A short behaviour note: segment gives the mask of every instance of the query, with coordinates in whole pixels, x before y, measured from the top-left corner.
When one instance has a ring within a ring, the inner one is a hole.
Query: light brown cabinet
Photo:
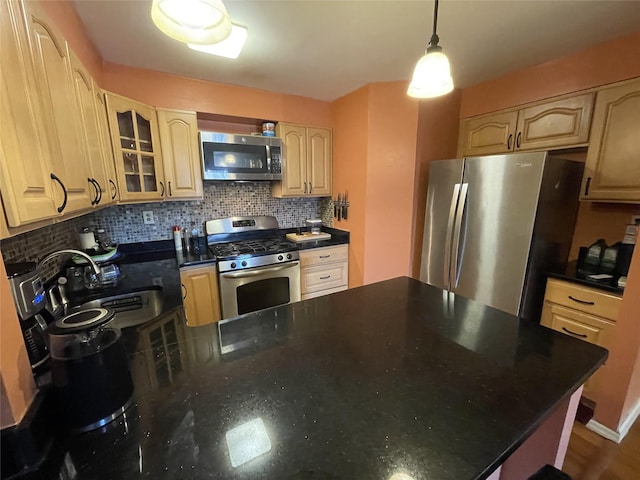
[[[219,295],[217,271],[215,265],[207,265],[203,266],[185,267],[180,269],[180,275],[182,287],[183,303],[188,326],[200,326],[218,321],[222,318]]]
[[[546,289],[541,320],[541,324],[560,332],[606,348],[610,348],[616,320],[622,300],[621,296],[565,281],[554,279],[548,279]],[[599,379],[602,375],[606,375],[606,364],[589,379],[585,385],[583,394],[588,397],[599,388]]]
[[[300,261],[301,269],[300,273],[301,291],[301,298],[304,300],[348,289],[348,245],[339,245],[336,246],[316,248],[300,251]]]
[[[60,216],[58,209],[61,203],[55,192],[57,186],[50,176],[52,172],[49,145],[42,133],[44,128],[38,91],[32,66],[26,29],[20,4],[2,1],[0,5],[0,105],[0,186],[7,226],[15,227]]]
[[[120,200],[131,201],[156,201],[163,200],[165,196],[165,190],[163,164],[160,146],[157,116],[154,108],[131,99],[110,93],[106,93],[109,126],[111,133],[119,190]]]
[[[94,92],[93,92],[95,107],[97,115],[100,146],[104,162],[106,181],[108,183],[105,195],[108,196],[108,203],[116,203],[119,199],[119,192],[117,184],[117,177],[115,167],[114,156],[109,129],[107,117],[106,99],[104,92],[94,83]]]
[[[594,112],[593,124],[583,179],[581,199],[594,201],[640,203],[640,80],[636,80],[598,91]]]
[[[522,150],[533,150],[563,148],[584,145],[588,142],[594,93],[587,93],[557,100],[537,103],[517,109],[466,119],[462,123],[460,144],[462,156],[506,153]]]
[[[78,108],[77,123],[81,140],[81,149],[83,157],[88,163],[89,171],[87,180],[92,188],[94,195],[91,201],[91,206],[102,206],[112,203],[108,190],[109,189],[106,165],[107,160],[104,155],[98,115],[105,116],[105,112],[97,110],[96,102],[94,96],[94,81],[77,58],[72,53],[71,58],[72,79]]]
[[[75,97],[71,75],[70,53],[66,41],[57,31],[49,20],[40,12],[39,7],[35,2],[29,2],[25,12],[26,25],[32,61],[35,68],[35,76],[44,127],[43,131],[49,144],[49,151],[54,179],[59,185],[55,193],[64,214],[90,208],[94,192],[88,180],[89,169],[83,154],[75,105]]]
[[[203,198],[203,186],[200,151],[198,139],[198,130],[197,117],[195,112],[164,109],[157,109],[158,124],[164,164],[164,174],[166,185],[165,196],[167,200],[198,199]]]
[[[273,183],[272,192],[273,197],[331,196],[332,186],[332,134],[330,129],[311,127],[280,122],[276,127],[276,135],[283,140],[283,150],[282,181]]]

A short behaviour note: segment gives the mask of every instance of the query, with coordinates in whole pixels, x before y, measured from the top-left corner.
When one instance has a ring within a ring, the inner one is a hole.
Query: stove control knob
[[[245,267],[247,266],[247,262],[246,261],[242,261],[241,264],[244,268]]]
[[[292,256],[291,254],[287,254],[286,257],[289,261],[292,257]]]
[[[230,265],[231,268],[234,269],[236,268],[236,263],[234,262],[233,261]]]
[[[280,261],[284,260],[283,259],[283,256],[282,255],[278,255],[277,259]]]

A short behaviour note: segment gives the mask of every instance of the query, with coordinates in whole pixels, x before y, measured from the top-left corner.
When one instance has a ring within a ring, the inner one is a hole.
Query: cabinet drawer
[[[560,332],[606,348],[608,348],[615,323],[610,321],[560,306],[545,302],[543,309],[541,324]]]
[[[346,262],[339,262],[326,265],[320,265],[301,269],[301,294],[306,294],[347,285],[348,281],[348,267]]]
[[[305,294],[301,295],[301,300],[305,300],[319,297],[342,291],[347,290],[347,285],[344,285],[339,287],[310,293]]]
[[[553,279],[548,279],[544,300],[560,305],[616,321],[621,303],[621,297],[617,295],[608,293],[592,288],[580,285]]]
[[[300,257],[301,267],[304,268],[309,266],[325,264],[343,261],[348,261],[348,245],[339,245],[337,246],[317,248],[300,251]]]

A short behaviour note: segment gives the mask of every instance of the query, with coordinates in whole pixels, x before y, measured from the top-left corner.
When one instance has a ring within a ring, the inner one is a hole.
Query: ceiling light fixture
[[[151,12],[151,16],[154,23],[161,31],[172,38],[182,42],[200,45],[217,43],[227,38],[231,33],[232,25],[225,7],[221,0],[153,0]]]
[[[234,59],[238,57],[248,37],[248,28],[234,24],[232,26],[231,34],[223,41],[210,45],[198,45],[190,43],[187,45],[192,49],[206,53],[225,57]]]
[[[407,93],[409,96],[417,98],[430,98],[440,96],[448,93],[452,91],[454,86],[450,71],[450,66],[447,57],[442,53],[442,49],[438,44],[439,38],[436,32],[438,8],[438,0],[435,0],[434,12],[433,31],[428,47],[425,54],[417,63]]]

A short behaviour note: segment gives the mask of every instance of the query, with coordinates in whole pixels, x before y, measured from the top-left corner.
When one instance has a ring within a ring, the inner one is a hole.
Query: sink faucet
[[[96,275],[101,275],[101,269],[93,259],[87,254],[79,250],[71,249],[64,249],[57,251],[51,253],[44,258],[38,263],[38,267],[40,267],[45,263],[51,259],[62,254],[67,254],[78,255],[84,257],[89,263],[92,267]]]

